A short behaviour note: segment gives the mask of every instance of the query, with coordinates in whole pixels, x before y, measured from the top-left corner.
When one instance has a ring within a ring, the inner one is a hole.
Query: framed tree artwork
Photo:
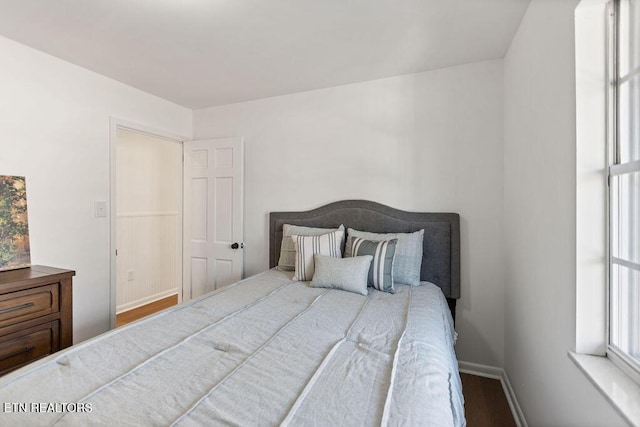
[[[0,175],[0,271],[29,267],[30,265],[30,252],[26,190],[25,177],[9,176]]]

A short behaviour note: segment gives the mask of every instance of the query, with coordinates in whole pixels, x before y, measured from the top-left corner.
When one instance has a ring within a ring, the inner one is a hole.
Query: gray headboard
[[[336,228],[341,224],[348,228],[380,233],[387,232],[412,232],[425,229],[422,266],[421,271],[421,280],[432,282],[441,288],[448,300],[454,314],[455,300],[460,298],[460,222],[458,213],[422,213],[401,211],[375,202],[360,200],[347,200],[332,203],[309,211],[297,212],[270,212],[270,269],[278,264],[283,233],[283,224],[288,224],[326,228]]]

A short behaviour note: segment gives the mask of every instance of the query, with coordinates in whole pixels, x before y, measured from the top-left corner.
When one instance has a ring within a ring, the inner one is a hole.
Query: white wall
[[[245,276],[268,268],[268,212],[276,210],[304,210],[342,199],[368,199],[405,210],[460,212],[462,222],[462,298],[459,303],[458,326],[461,337],[456,351],[462,360],[502,367],[503,347],[502,208],[502,61],[496,60],[433,71],[213,108],[195,111],[194,116],[194,136],[198,139],[227,136],[245,137]]]
[[[118,167],[117,180],[117,213],[175,212],[182,208],[182,147],[180,143],[124,129],[117,129],[117,163]]]
[[[575,226],[575,182],[576,170],[574,42],[574,10],[578,0],[533,0],[505,58],[504,107],[505,136],[504,141],[504,219],[506,308],[505,315],[505,369],[530,426],[612,426],[625,424],[604,398],[568,358],[567,353],[575,344]]]
[[[27,176],[27,184],[32,262],[77,270],[74,282],[74,341],[78,342],[109,329],[109,218],[94,218],[94,200],[109,201],[109,119],[113,116],[174,134],[191,136],[191,111],[4,38],[0,38],[0,127],[2,134],[0,161],[0,174]]]

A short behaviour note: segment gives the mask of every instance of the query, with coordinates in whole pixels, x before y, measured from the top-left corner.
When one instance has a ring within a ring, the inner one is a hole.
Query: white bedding
[[[446,301],[438,287],[427,283],[418,287],[399,286],[395,295],[370,290],[367,297],[344,291],[312,288],[301,282],[290,282],[291,273],[270,270],[201,298],[79,344],[0,379],[0,425],[205,425],[279,425],[358,426],[362,425],[465,426],[461,385],[453,347],[453,328]],[[33,412],[33,404],[61,402],[67,407],[37,406],[42,412]]]

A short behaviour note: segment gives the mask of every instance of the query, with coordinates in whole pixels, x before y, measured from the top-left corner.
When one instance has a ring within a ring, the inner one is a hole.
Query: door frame
[[[142,124],[111,116],[110,119],[109,152],[110,173],[109,188],[109,258],[110,262],[109,275],[110,293],[109,291],[110,323],[110,330],[116,327],[117,288],[117,260],[116,256],[117,242],[117,130],[122,129],[140,133],[174,142],[180,144],[182,153],[183,142],[191,138],[174,134],[147,126]],[[180,254],[179,258],[182,263],[183,257],[183,245],[180,241]],[[184,205],[180,209],[182,221],[184,223]],[[180,285],[179,302],[182,297],[182,290],[183,284]],[[181,183],[180,188],[184,187]],[[184,172],[180,175],[184,176]]]

